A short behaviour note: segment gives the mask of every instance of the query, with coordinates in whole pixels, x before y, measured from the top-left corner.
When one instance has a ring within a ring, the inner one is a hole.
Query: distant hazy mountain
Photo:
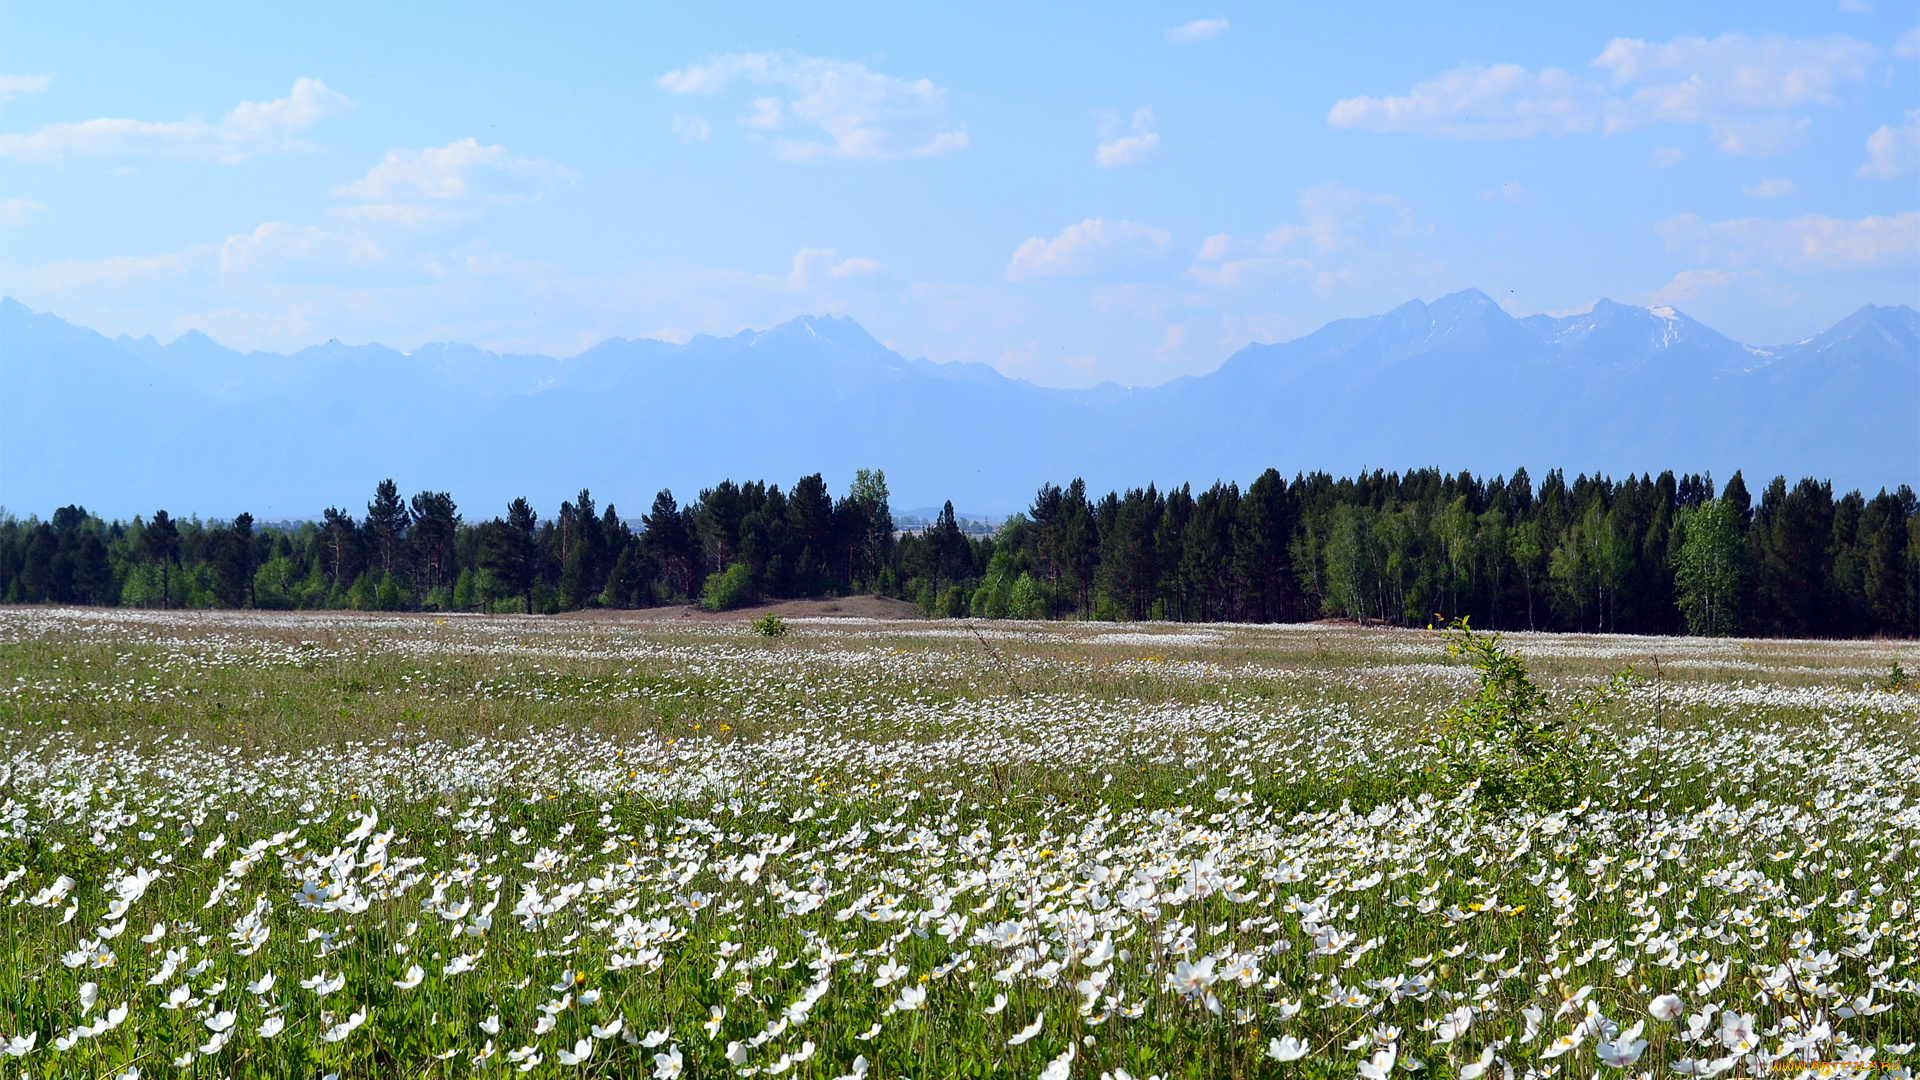
[[[464,345],[430,345],[410,352],[330,342],[289,355],[234,352],[195,332],[163,345],[151,338],[114,340],[0,299],[0,506],[40,514],[73,500],[112,516],[153,510],[281,517],[364,503],[378,478],[454,493],[468,515],[489,516],[523,493],[548,510],[583,485],[636,516],[662,486],[687,499],[724,476],[790,482],[818,470],[840,491],[856,467],[884,467],[900,508],[953,501],[965,511],[990,514],[1023,507],[1039,483],[1085,476],[1095,487],[1250,479],[1270,465],[1285,473],[1430,466],[1507,473],[1516,467],[1619,474],[1661,469],[1825,476],[1846,487],[1920,482],[1920,314],[1907,307],[1865,307],[1818,337],[1759,349],[1734,342],[1678,312],[1601,302],[1583,316],[1512,318],[1478,290],[1337,323],[1289,343],[1247,346],[1211,374],[1144,389],[1055,390],[1004,377],[985,365],[905,360],[848,319],[804,317],[765,331],[686,342],[612,339],[570,358],[495,354]]]

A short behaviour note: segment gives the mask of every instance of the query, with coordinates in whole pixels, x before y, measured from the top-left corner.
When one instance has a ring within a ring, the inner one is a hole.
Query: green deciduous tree
[[[1677,527],[1682,537],[1672,560],[1679,605],[1688,633],[1699,636],[1723,636],[1738,633],[1743,623],[1750,569],[1745,539],[1740,530],[1738,507],[1724,498],[1681,510]]]

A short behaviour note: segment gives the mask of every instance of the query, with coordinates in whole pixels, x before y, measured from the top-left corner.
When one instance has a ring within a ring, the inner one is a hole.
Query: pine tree
[[[525,614],[533,614],[533,587],[537,578],[539,546],[536,537],[538,519],[529,502],[523,497],[511,501],[505,520],[491,521],[483,547],[483,565],[509,592],[523,597]]]
[[[163,609],[170,607],[170,569],[179,558],[180,544],[178,527],[165,510],[157,510],[143,532],[142,540],[148,560],[159,564],[162,574],[163,587],[162,592]]]
[[[377,485],[375,498],[369,503],[365,527],[377,544],[382,558],[382,572],[389,577],[394,573],[399,546],[411,522],[411,516],[395,482],[390,477]]]

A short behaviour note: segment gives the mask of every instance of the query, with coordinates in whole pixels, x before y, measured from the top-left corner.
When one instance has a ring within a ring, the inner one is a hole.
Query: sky
[[[1151,384],[1211,370],[1239,348],[1475,286],[1518,314],[1580,312],[1599,299],[1674,307],[1749,345],[1801,340],[1865,304],[1920,304],[1920,19],[1912,2],[1509,4],[838,4],[814,10],[791,4],[38,4],[0,0],[0,293],[106,333],[171,339],[194,328],[240,350],[290,351],[331,339],[411,348],[433,340],[567,356],[610,336],[683,339],[773,325],[800,314],[848,315],[906,356],[982,362],[1042,385]]]

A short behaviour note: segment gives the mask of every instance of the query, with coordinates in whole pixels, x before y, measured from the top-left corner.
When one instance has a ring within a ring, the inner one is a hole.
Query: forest
[[[982,537],[966,535],[948,503],[936,520],[916,529],[896,529],[883,472],[862,470],[837,499],[818,473],[790,485],[724,480],[684,506],[664,490],[637,521],[581,491],[549,517],[517,498],[498,516],[469,519],[445,491],[404,496],[392,479],[380,482],[363,513],[332,507],[317,521],[258,523],[245,512],[225,521],[154,514],[111,523],[72,504],[44,520],[0,514],[0,581],[5,602],[167,607],[528,613],[698,603],[716,611],[771,600],[877,594],[913,601],[932,617],[1285,622],[1333,618],[1406,626],[1465,616],[1484,629],[1810,637],[1920,637],[1920,511],[1912,488],[1835,496],[1830,482],[1775,478],[1754,497],[1737,471],[1719,490],[1709,475],[1574,478],[1551,470],[1536,484],[1524,468],[1505,478],[1422,470],[1341,478],[1314,472],[1287,480],[1271,468],[1251,483],[1090,494],[1082,481],[1040,487],[1030,506]]]

